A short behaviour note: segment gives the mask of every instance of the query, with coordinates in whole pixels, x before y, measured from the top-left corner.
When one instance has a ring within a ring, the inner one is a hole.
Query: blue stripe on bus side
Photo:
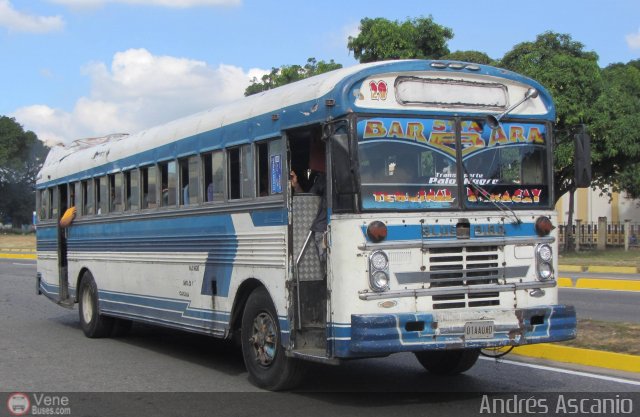
[[[190,307],[190,301],[163,297],[146,296],[105,290],[99,290],[99,298],[100,308],[102,312],[163,324],[170,324],[180,328],[207,333],[225,331],[230,324],[231,313],[226,311],[212,310]],[[49,298],[56,301],[59,293],[59,286],[40,281],[40,290]],[[281,332],[282,342],[285,346],[289,343],[290,331],[289,321],[286,316],[278,316]],[[75,297],[75,289],[70,289],[71,294]]]
[[[423,240],[422,225],[387,225],[388,232],[386,240],[387,241]],[[503,226],[505,232],[504,237],[524,237],[536,235],[533,223],[524,223],[517,225],[506,223]],[[484,236],[476,235],[475,226],[479,226],[483,228],[496,227],[495,223],[484,223],[480,224],[471,224],[471,238],[480,238]],[[361,228],[362,235],[369,241],[366,231],[368,226],[364,224]],[[435,235],[433,239],[456,239],[455,236],[448,237]],[[437,225],[434,227],[442,227]]]

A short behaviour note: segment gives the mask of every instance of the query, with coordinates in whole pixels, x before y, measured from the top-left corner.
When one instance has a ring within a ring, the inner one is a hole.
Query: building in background
[[[631,246],[637,246],[640,235],[640,200],[627,198],[625,193],[613,193],[611,197],[603,193],[600,189],[583,188],[577,190],[574,197],[574,234],[579,233],[575,226],[580,225],[581,246],[596,246],[598,222],[600,218],[606,218],[607,228],[607,246],[624,246],[624,225],[628,220],[630,229],[629,238]],[[560,198],[555,206],[560,226],[560,240],[563,244],[568,219],[569,207],[569,192]]]

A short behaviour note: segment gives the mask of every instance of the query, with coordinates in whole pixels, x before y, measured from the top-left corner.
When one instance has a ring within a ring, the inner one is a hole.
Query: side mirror
[[[590,186],[592,178],[591,163],[590,141],[590,137],[583,127],[582,131],[574,136],[575,149],[574,158],[574,165],[575,169],[574,174],[574,183],[577,188],[585,188]]]

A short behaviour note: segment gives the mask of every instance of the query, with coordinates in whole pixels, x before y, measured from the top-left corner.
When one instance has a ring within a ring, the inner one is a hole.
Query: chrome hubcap
[[[263,312],[256,316],[253,322],[252,333],[249,340],[253,348],[256,361],[263,366],[269,366],[275,358],[277,338],[276,331],[277,328],[273,319],[269,314]]]
[[[82,312],[85,323],[90,323],[93,317],[94,312],[93,299],[91,295],[91,290],[85,290],[82,295]]]

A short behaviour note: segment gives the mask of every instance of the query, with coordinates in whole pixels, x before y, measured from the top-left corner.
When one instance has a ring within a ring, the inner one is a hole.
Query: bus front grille
[[[475,285],[490,284],[498,284],[501,277],[501,269],[499,265],[498,246],[482,246],[475,247],[430,248],[428,253],[429,265],[429,280],[430,288],[463,287],[471,287]],[[499,292],[489,291],[469,294],[465,292],[443,295],[433,295],[432,300],[434,309],[449,309],[494,306],[499,305]]]

